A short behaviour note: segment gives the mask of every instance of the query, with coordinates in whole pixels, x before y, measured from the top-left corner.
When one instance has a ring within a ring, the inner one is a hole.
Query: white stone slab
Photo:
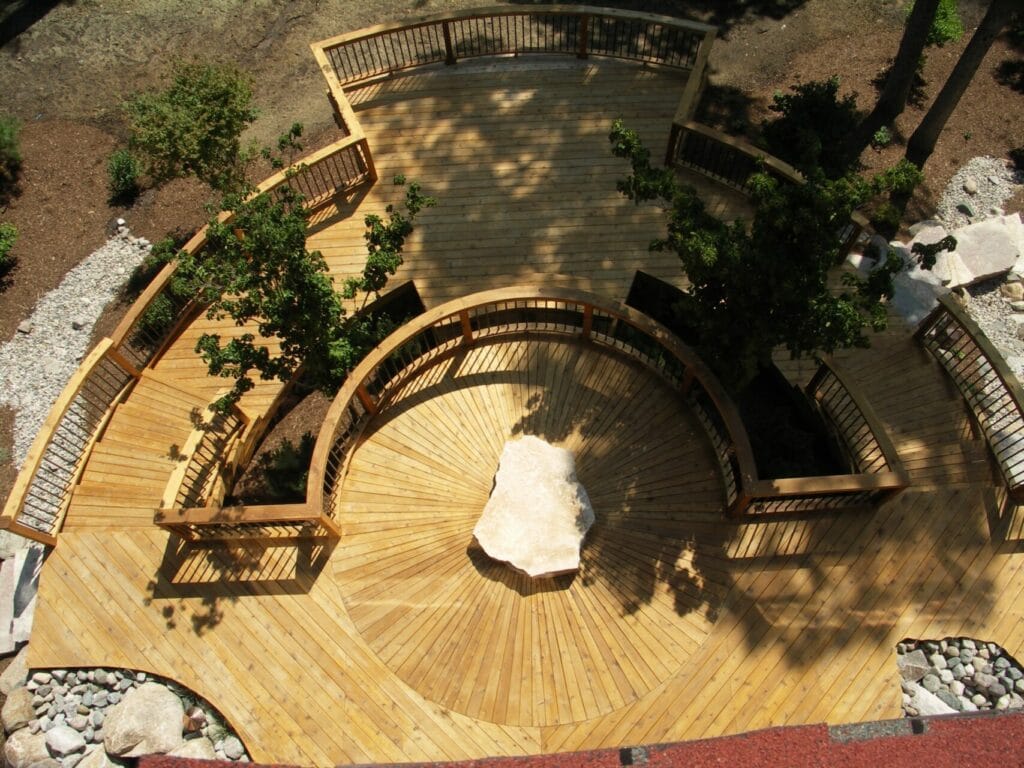
[[[956,252],[968,270],[979,280],[1005,273],[1016,265],[1021,255],[1020,248],[1020,218],[1018,213],[1011,216],[997,217],[966,226],[956,231],[954,235],[957,240]]]
[[[574,457],[568,450],[556,447],[537,437],[527,436],[505,443],[495,478],[495,486],[473,533],[482,548],[492,558],[504,562],[534,578],[578,571],[583,539],[594,521],[594,514],[586,491],[576,478]]]

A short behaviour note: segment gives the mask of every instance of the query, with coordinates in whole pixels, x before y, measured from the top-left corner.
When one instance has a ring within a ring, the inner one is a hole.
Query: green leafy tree
[[[170,84],[162,90],[139,94],[123,105],[129,121],[130,147],[144,157],[148,173],[158,182],[177,177],[193,175],[221,192],[236,191],[243,187],[245,165],[254,153],[251,149],[243,149],[240,136],[258,115],[252,104],[252,89],[249,77],[235,68],[208,64],[192,63],[177,66],[173,71]]]
[[[762,131],[768,148],[772,154],[786,161],[802,172],[806,173],[821,170],[830,178],[839,178],[857,166],[859,152],[846,151],[846,137],[860,119],[854,95],[838,98],[840,82],[837,76],[827,80],[799,83],[791,87],[791,94],[775,93],[770,109],[779,116],[762,124]]]
[[[381,325],[358,314],[350,317],[333,283],[321,253],[306,250],[307,214],[299,199],[285,188],[277,199],[263,193],[245,200],[229,197],[225,204],[234,214],[229,220],[214,220],[209,224],[206,246],[196,254],[180,253],[177,274],[207,308],[207,317],[218,320],[229,318],[240,326],[254,323],[257,329],[226,341],[217,334],[203,334],[196,347],[213,375],[235,379],[231,391],[216,403],[224,411],[255,385],[250,375],[255,371],[264,379],[290,380],[302,366],[305,378],[316,388],[333,395],[349,371],[380,339]],[[418,211],[435,203],[422,195],[416,183],[407,188],[405,212],[390,211],[389,219],[367,233],[369,255],[389,250],[400,265],[402,248]],[[356,285],[345,287],[354,299],[365,285],[373,286],[364,290],[380,291],[386,282],[368,262],[368,274]],[[395,177],[396,184],[404,184],[403,177]]]
[[[844,261],[839,234],[853,210],[904,179],[899,173],[867,181],[852,173],[830,180],[819,170],[810,174],[805,184],[782,183],[765,173],[754,174],[749,184],[756,212],[748,229],[742,222],[724,223],[708,213],[693,188],[681,184],[671,169],[651,167],[650,154],[634,132],[616,120],[610,135],[614,155],[629,159],[633,173],[617,184],[620,192],[636,202],[659,200],[668,213],[666,236],[653,241],[651,249],[677,252],[690,283],[674,310],[682,334],[693,340],[701,355],[731,389],[738,391],[770,362],[773,349],[784,345],[794,356],[868,344],[867,329],[881,330],[887,321],[882,299],[892,294],[892,277],[905,266],[899,258],[887,256],[865,280],[850,275],[838,292],[829,289],[829,272]]]

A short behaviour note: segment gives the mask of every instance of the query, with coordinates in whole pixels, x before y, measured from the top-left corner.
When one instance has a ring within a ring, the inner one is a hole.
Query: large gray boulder
[[[104,747],[111,756],[135,757],[148,754],[166,754],[181,745],[184,709],[179,698],[165,687],[156,683],[148,682],[128,692],[122,700],[109,711],[104,722]]]
[[[963,227],[954,233],[957,243],[956,253],[966,267],[974,276],[978,280],[1002,274],[1013,268],[1021,254],[1021,221],[1018,213],[1011,216],[995,217]]]
[[[9,733],[25,726],[35,717],[33,705],[33,694],[25,686],[14,690],[7,697],[0,714],[5,732]]]
[[[568,450],[556,447],[537,437],[528,436],[505,443],[495,478],[495,487],[473,532],[481,547],[492,558],[505,562],[532,577],[546,577],[578,570],[583,539],[594,521],[594,515],[588,496],[576,476],[574,458]]]
[[[50,758],[46,742],[46,735],[41,732],[33,734],[27,729],[22,729],[10,735],[4,746],[5,765],[9,768],[27,768],[34,764]]]

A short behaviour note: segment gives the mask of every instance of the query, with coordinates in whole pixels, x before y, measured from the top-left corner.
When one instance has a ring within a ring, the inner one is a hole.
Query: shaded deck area
[[[981,443],[974,438],[960,397],[899,321],[868,350],[850,353],[842,360],[888,428],[914,483],[876,511],[738,523],[722,520],[720,483],[706,439],[687,410],[657,378],[610,352],[536,337],[481,345],[416,377],[370,428],[340,493],[342,537],[336,544],[258,541],[236,546],[183,546],[143,516],[195,415],[225,384],[207,377],[191,347],[210,322],[200,319],[187,330],[157,366],[152,408],[118,408],[105,433],[121,441],[139,433],[148,451],[144,493],[128,482],[86,505],[73,500],[64,530],[43,571],[30,655],[34,667],[125,666],[173,677],[212,701],[234,725],[257,761],[323,765],[438,760],[609,747],[718,735],[778,724],[839,723],[899,716],[895,645],[901,638],[966,634],[996,641],[1015,654],[1024,646],[1024,556],[1016,510],[1004,506]],[[611,120],[621,115],[657,150],[665,140],[682,83],[677,77],[627,65],[533,60],[397,78],[352,94],[382,179],[404,172],[441,201],[421,216],[396,280],[413,279],[428,307],[470,292],[537,279],[567,280],[622,301],[638,268],[680,285],[685,279],[674,256],[646,252],[663,223],[658,209],[632,206],[613,187],[626,168],[607,149]],[[579,575],[539,587],[480,559],[470,535],[504,439],[519,432],[539,433],[573,448],[599,515]],[[322,215],[310,240],[339,278],[356,273],[365,258],[362,216],[397,200],[385,181]],[[87,465],[82,482],[98,492],[103,474],[130,477],[138,452],[110,440],[103,461]],[[729,217],[741,212],[743,200],[705,184],[710,207]],[[262,382],[242,406],[258,416],[279,386]],[[174,381],[188,405],[157,409]]]

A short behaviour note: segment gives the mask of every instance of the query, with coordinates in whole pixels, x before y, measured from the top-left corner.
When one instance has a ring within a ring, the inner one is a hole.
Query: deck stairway
[[[158,508],[169,477],[183,457],[181,450],[209,403],[208,398],[176,383],[169,374],[146,370],[136,385],[129,400],[118,405],[104,433],[95,446],[78,485],[74,490],[64,530],[94,527],[144,527],[152,525],[154,509]]]

